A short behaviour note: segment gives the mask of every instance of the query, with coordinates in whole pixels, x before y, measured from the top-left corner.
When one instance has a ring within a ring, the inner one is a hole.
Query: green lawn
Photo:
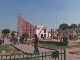
[[[78,45],[66,46],[58,46],[54,44],[39,44],[40,47],[43,47],[51,49],[61,49],[74,47],[80,47],[80,44]],[[33,41],[28,41],[25,43],[29,44],[33,44]]]
[[[57,46],[54,44],[42,44],[39,46],[51,49],[59,49],[70,48],[69,46]]]
[[[0,48],[0,53],[3,51],[7,52],[11,52],[11,51],[15,52],[19,51],[13,47],[9,45],[1,45]]]
[[[27,41],[26,44],[33,44],[33,41],[31,40],[29,41]]]
[[[39,46],[51,49],[60,49],[69,48],[76,47],[80,48],[80,44],[76,45],[68,46],[67,45],[63,46],[58,46],[54,44],[42,44]]]

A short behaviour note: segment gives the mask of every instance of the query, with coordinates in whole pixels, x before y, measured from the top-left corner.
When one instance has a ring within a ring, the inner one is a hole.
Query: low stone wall
[[[61,42],[55,41],[39,41],[40,44],[59,44]]]

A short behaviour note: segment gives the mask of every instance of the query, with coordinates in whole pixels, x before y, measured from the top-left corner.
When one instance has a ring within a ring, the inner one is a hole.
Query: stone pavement
[[[80,55],[72,54],[68,53],[74,51],[80,51],[80,48],[72,48],[70,49],[66,49],[66,60],[80,60]]]
[[[17,45],[12,45],[15,47],[21,50],[22,51],[26,52],[27,53],[33,53],[34,51],[34,46],[25,44],[19,44]],[[40,48],[39,46],[39,52],[46,52],[53,51],[48,49],[42,48]]]
[[[4,44],[11,44],[9,39],[5,38],[4,40]]]

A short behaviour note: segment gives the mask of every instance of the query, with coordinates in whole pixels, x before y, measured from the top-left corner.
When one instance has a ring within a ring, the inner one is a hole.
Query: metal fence
[[[61,50],[57,51],[57,50],[49,52],[40,52],[39,54],[27,53],[22,53],[18,54],[20,53],[14,54],[9,54],[11,55],[7,54],[4,54],[0,55],[0,60],[66,60],[66,50],[64,49],[65,50]]]

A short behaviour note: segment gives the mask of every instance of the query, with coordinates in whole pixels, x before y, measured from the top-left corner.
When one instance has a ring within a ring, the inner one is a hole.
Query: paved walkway
[[[27,53],[33,53],[34,51],[34,46],[29,45],[25,44],[19,44],[17,45],[12,45],[15,47]],[[40,48],[39,46],[39,52],[46,52],[53,51],[48,49],[42,48]]]
[[[11,44],[9,39],[5,38],[4,40],[4,44]]]
[[[80,55],[72,54],[68,53],[74,51],[80,51],[80,48],[73,48],[71,49],[66,49],[66,60],[80,60]]]

